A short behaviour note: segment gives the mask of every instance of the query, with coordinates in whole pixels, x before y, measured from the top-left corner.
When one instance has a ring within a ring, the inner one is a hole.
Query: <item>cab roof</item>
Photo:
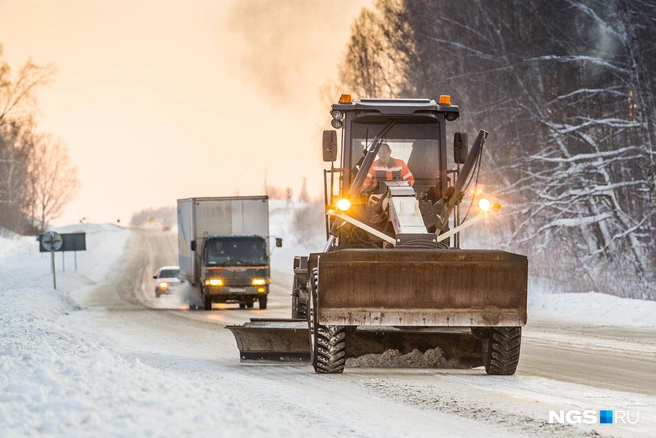
[[[431,112],[459,113],[459,106],[450,104],[440,104],[432,99],[408,99],[404,98],[400,99],[362,98],[356,99],[349,103],[336,103],[332,105],[332,110],[350,111],[376,112],[382,115],[410,115]]]

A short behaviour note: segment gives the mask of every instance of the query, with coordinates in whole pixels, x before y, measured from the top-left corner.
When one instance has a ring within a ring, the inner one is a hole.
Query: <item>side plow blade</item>
[[[308,324],[306,320],[280,319],[260,319],[254,318],[240,326],[226,326],[232,332],[236,340],[240,355],[240,362],[281,363],[297,362],[304,363],[310,363],[310,350]]]
[[[456,368],[470,368],[482,365],[481,348],[479,341],[472,335],[470,329],[422,329],[418,328],[401,330],[394,327],[362,328],[353,328],[347,332],[345,358],[352,359],[371,354],[382,354],[389,350],[398,350],[401,355],[409,354],[416,350],[422,353],[439,347],[443,356]],[[305,320],[281,319],[254,319],[240,326],[228,326],[235,337],[240,354],[241,363],[309,364],[311,360],[309,338],[309,329]]]

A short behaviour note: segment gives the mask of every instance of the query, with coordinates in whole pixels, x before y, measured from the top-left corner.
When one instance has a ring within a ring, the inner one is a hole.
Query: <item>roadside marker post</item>
[[[53,231],[51,231],[44,234],[41,240],[41,244],[45,250],[51,252],[51,266],[53,277],[53,285],[55,290],[57,289],[56,282],[55,262],[55,258],[54,253],[61,248],[63,241],[61,235]]]

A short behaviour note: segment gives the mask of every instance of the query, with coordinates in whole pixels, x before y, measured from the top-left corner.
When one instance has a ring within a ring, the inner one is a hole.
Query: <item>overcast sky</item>
[[[37,64],[54,63],[59,68],[53,84],[39,93],[39,128],[62,139],[68,147],[82,183],[81,191],[55,225],[74,223],[85,217],[92,222],[127,222],[136,209],[174,205],[177,198],[198,196],[261,195],[266,171],[269,184],[300,190],[303,178],[307,177],[312,194],[320,195],[322,188],[320,130],[330,128],[329,109],[320,97],[320,87],[338,84],[337,66],[343,55],[353,19],[370,0],[193,0],[183,1],[110,0],[0,0],[0,41],[4,46],[4,57],[16,71],[30,56]]]

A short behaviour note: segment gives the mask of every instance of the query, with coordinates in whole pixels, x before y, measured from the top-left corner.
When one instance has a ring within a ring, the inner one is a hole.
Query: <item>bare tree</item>
[[[340,67],[340,76],[345,77],[345,83],[350,91],[362,97],[391,97],[398,96],[402,90],[408,58],[412,53],[412,38],[408,38],[411,31],[407,22],[401,19],[397,14],[401,9],[403,3],[399,0],[377,0],[375,10],[364,8],[356,19],[352,27],[352,34],[348,44],[345,58]],[[399,41],[406,41],[402,48]]]
[[[36,101],[36,91],[40,87],[50,84],[56,72],[56,67],[52,64],[48,64],[44,66],[37,65],[30,59],[19,69],[15,79],[11,79],[11,69],[8,63],[0,60],[0,125],[8,118],[18,119],[20,118],[31,117]],[[0,58],[3,52],[3,47],[0,43]]]
[[[9,64],[1,59],[3,48],[0,43],[0,225],[18,233],[33,232],[33,222],[27,215],[32,206],[30,180],[30,163],[34,149],[34,117],[37,89],[50,83],[55,73],[55,67],[51,64],[40,66],[28,60],[13,78]]]
[[[30,222],[24,213],[29,207],[30,190],[27,182],[30,176],[29,167],[29,161],[33,151],[33,137],[28,127],[11,122],[0,125],[0,226],[18,233],[28,232],[32,231]]]
[[[48,222],[59,217],[67,204],[71,201],[76,194],[80,184],[77,178],[77,168],[73,165],[67,149],[61,140],[53,140],[51,136],[45,134],[37,140],[34,152],[32,156],[30,173],[31,203],[32,216],[38,219],[40,224],[40,231],[44,232]]]

